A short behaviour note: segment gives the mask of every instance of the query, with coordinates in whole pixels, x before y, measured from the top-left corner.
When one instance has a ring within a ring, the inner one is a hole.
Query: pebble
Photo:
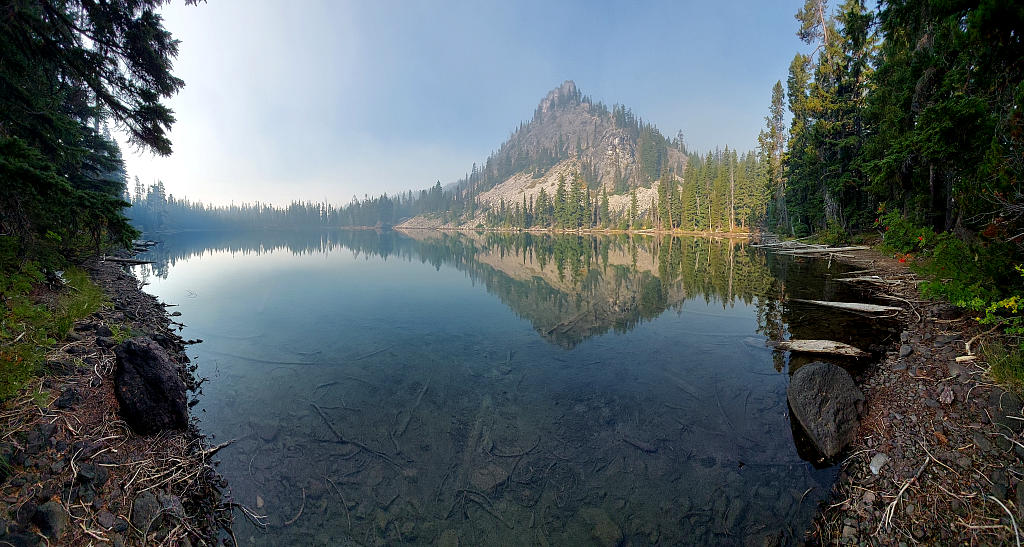
[[[871,460],[869,466],[872,474],[877,475],[889,460],[888,454],[882,453],[877,453]]]
[[[982,451],[986,452],[992,449],[992,445],[990,441],[980,432],[975,432],[972,437],[974,442],[978,447]]]
[[[900,358],[905,358],[912,354],[915,349],[909,344],[902,344],[900,348],[899,353]]]

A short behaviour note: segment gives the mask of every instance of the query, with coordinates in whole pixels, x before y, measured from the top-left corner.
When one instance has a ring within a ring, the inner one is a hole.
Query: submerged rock
[[[133,430],[140,434],[148,434],[170,429],[184,429],[188,422],[188,410],[185,386],[178,373],[178,366],[169,357],[162,347],[149,338],[137,337],[124,342],[115,349],[117,360],[117,369],[115,377],[115,391],[122,415]]]
[[[623,538],[621,530],[617,524],[601,509],[593,507],[585,507],[580,510],[580,515],[586,522],[592,526],[591,535],[591,539],[598,545],[606,547],[613,547],[619,544]]]
[[[864,409],[865,397],[855,384],[851,376],[842,367],[822,362],[814,362],[800,368],[794,373],[787,391],[787,397],[793,416],[806,432],[818,451],[827,458],[834,457],[852,440],[859,425],[859,417]]]

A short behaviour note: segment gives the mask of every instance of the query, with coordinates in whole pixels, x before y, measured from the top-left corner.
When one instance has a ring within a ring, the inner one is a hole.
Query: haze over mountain
[[[284,208],[254,202],[226,208],[213,208],[171,197],[163,185],[134,187],[132,217],[136,224],[150,231],[182,228],[356,226],[401,226],[405,228],[476,227],[511,228],[660,228],[708,231],[726,231],[745,226],[763,209],[764,184],[756,153],[738,154],[735,150],[717,149],[702,157],[688,152],[681,134],[669,140],[653,123],[643,120],[627,106],[617,104],[611,107],[584,94],[573,81],[566,81],[546,94],[539,102],[530,121],[520,123],[486,159],[467,167],[467,174],[459,180],[392,194],[383,193],[353,200],[341,207],[332,202],[295,202]]]

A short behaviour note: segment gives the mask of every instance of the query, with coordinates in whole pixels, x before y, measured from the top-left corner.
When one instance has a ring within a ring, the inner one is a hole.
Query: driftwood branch
[[[899,312],[903,309],[899,307],[859,303],[825,301],[802,299],[793,299],[791,301],[811,304],[856,312],[873,313],[882,313]]]
[[[827,340],[790,340],[786,341],[769,342],[770,346],[776,349],[805,353],[824,354],[854,357],[868,357],[870,353],[850,345],[844,343]]]

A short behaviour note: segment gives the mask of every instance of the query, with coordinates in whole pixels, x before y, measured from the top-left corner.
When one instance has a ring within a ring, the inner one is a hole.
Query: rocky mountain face
[[[687,158],[682,144],[668,140],[652,125],[642,122],[629,109],[617,105],[612,109],[583,95],[572,81],[567,81],[548,93],[538,106],[531,121],[520,126],[481,167],[475,166],[473,172],[458,184],[460,189],[476,194],[478,202],[496,204],[503,199],[508,203],[520,202],[524,195],[531,200],[543,186],[552,195],[559,176],[565,175],[568,180],[578,171],[592,190],[605,189],[611,195],[627,195],[633,189],[652,189],[654,181],[666,170],[681,176]],[[625,206],[626,200],[613,200],[612,207]],[[640,198],[641,207],[649,206],[649,200]]]

